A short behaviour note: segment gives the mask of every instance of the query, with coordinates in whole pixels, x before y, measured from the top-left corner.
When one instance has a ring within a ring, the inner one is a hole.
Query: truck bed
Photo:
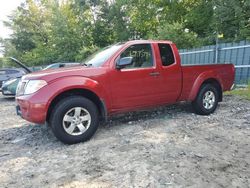
[[[182,94],[180,98],[180,100],[186,100],[186,99],[190,100],[190,94],[193,87],[197,85],[196,82],[198,82],[199,78],[203,78],[204,77],[206,73],[210,72],[214,74],[217,79],[220,83],[222,87],[222,91],[229,91],[232,86],[233,81],[234,83],[234,72],[235,70],[233,65],[231,64],[210,64],[208,65],[182,65],[182,73],[183,77]]]

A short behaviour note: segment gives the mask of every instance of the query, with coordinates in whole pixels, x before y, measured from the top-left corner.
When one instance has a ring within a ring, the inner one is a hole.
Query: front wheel
[[[208,115],[212,113],[216,110],[218,104],[219,94],[218,89],[214,86],[211,84],[204,84],[201,88],[195,100],[195,101],[192,102],[192,105],[196,113],[200,115]]]
[[[98,111],[96,105],[91,101],[83,97],[79,96],[71,96],[64,99],[57,104],[52,112],[50,120],[51,127],[54,134],[58,139],[64,143],[69,144],[73,144],[85,141],[91,138],[97,130],[99,122]]]

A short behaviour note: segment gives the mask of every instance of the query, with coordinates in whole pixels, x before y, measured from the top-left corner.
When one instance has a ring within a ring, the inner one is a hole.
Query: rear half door
[[[180,62],[179,63],[175,54],[178,53],[177,48],[174,54],[173,48],[170,44],[166,43],[158,43],[154,44],[157,45],[158,49],[155,54],[160,58],[157,58],[157,64],[159,64],[161,68],[160,69],[160,73],[162,77],[161,87],[163,88],[163,92],[165,97],[164,102],[165,103],[173,103],[177,101],[181,93],[182,83],[182,72]]]

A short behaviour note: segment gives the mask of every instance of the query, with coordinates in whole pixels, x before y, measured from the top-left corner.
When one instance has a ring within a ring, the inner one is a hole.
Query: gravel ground
[[[117,116],[113,118],[106,125],[101,125],[93,138],[87,142],[70,146],[64,145],[55,139],[50,129],[44,125],[34,125],[23,120],[15,115],[15,103],[13,99],[5,99],[0,96],[0,187],[104,187],[242,187],[250,187],[250,101],[233,96],[226,96],[215,113],[209,116],[200,116],[193,114],[189,104],[182,104],[140,112]]]

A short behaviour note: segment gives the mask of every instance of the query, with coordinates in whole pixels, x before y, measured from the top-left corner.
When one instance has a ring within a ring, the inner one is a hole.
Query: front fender
[[[38,92],[36,93],[35,98],[36,96],[36,101],[38,101],[41,103],[46,104],[46,108],[48,109],[52,101],[60,94],[69,90],[76,89],[85,89],[90,91],[96,94],[100,99],[104,101],[107,109],[109,109],[110,105],[109,95],[107,95],[107,93],[105,89],[100,83],[95,80],[86,77],[78,76],[68,76],[70,77],[65,77],[59,78],[48,83],[48,85],[44,87]]]
[[[221,80],[217,73],[216,73],[213,71],[206,71],[208,72],[204,72],[197,77],[196,80],[195,80],[190,93],[188,99],[188,101],[194,101],[199,91],[201,86],[205,81],[209,79],[213,79],[216,80],[221,86],[223,90],[222,80],[221,82]]]

